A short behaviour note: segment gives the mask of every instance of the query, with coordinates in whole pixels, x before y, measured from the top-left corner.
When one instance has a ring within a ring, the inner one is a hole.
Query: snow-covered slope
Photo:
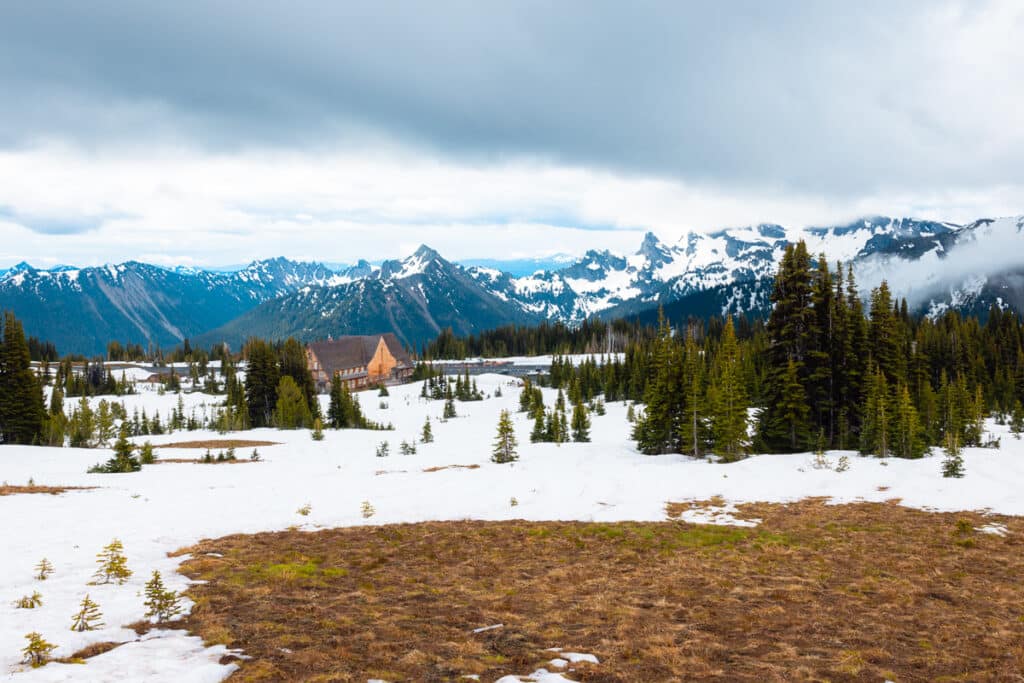
[[[579,520],[583,521],[664,520],[666,502],[723,498],[727,507],[695,510],[690,522],[737,523],[727,512],[731,504],[753,501],[790,501],[812,496],[829,496],[835,502],[901,500],[905,506],[944,510],[989,510],[1002,514],[1024,515],[1024,442],[1013,439],[1004,427],[988,424],[994,435],[1002,438],[1001,450],[964,449],[967,475],[962,479],[943,479],[939,454],[916,460],[862,458],[853,453],[830,452],[825,456],[834,464],[842,454],[850,458],[849,472],[813,468],[811,454],[761,455],[727,465],[675,455],[640,456],[630,439],[626,403],[608,403],[607,416],[593,416],[592,443],[529,443],[532,420],[515,411],[519,394],[506,376],[478,376],[479,388],[491,396],[500,385],[503,397],[458,406],[459,418],[441,422],[442,402],[420,399],[418,383],[393,388],[384,408],[376,399],[362,404],[370,419],[394,423],[395,431],[327,430],[324,441],[312,441],[307,430],[264,430],[228,435],[204,432],[149,437],[162,458],[200,458],[203,449],[161,450],[158,445],[188,439],[253,438],[281,444],[259,448],[263,461],[229,466],[167,463],[147,466],[135,474],[85,474],[86,467],[111,457],[111,451],[0,446],[0,471],[8,483],[100,487],[61,495],[0,496],[0,596],[0,669],[11,681],[163,681],[209,683],[229,676],[234,666],[218,664],[225,647],[206,648],[183,630],[158,630],[141,641],[127,625],[144,617],[143,585],[156,569],[172,590],[185,590],[189,581],[174,570],[184,558],[167,554],[205,538],[299,527],[305,529],[443,520]],[[129,643],[79,664],[52,663],[36,670],[18,664],[25,634],[35,630],[59,647],[53,655],[64,657],[88,645],[104,641]],[[126,585],[88,586],[96,566],[95,554],[115,536],[123,542],[133,576]],[[502,409],[511,410],[521,459],[513,465],[496,465],[489,461],[495,425]],[[69,631],[71,617],[86,592],[102,607],[105,628],[81,633]],[[137,408],[168,415],[179,397],[148,390],[122,399],[129,415]],[[417,436],[426,414],[434,420],[434,443],[420,445],[416,455],[397,455],[397,442]],[[185,412],[210,413],[209,395],[184,393]],[[15,609],[12,600],[39,590],[44,604],[38,609]],[[33,566],[46,556],[57,570],[46,582],[33,579]],[[390,440],[392,457],[375,458],[376,445]],[[361,515],[361,501],[369,501],[377,511],[369,520]],[[556,392],[545,388],[545,400],[550,406]],[[476,469],[443,467],[468,464]],[[296,512],[308,504],[308,515]]]
[[[590,251],[567,268],[515,278],[490,269],[470,267],[470,273],[488,289],[534,313],[567,321],[578,321],[602,312],[627,312],[742,283],[755,283],[772,277],[787,245],[804,239],[813,255],[824,253],[830,261],[859,262],[878,252],[888,253],[908,243],[946,240],[965,228],[953,224],[873,216],[847,225],[796,229],[769,224],[707,232],[688,231],[676,243],[666,244],[648,232],[636,254],[623,256],[604,251]],[[767,304],[767,291],[726,298],[735,311],[757,309]]]

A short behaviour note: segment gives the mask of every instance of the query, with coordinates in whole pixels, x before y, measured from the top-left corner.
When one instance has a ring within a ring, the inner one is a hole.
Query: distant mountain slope
[[[103,352],[109,340],[166,346],[179,343],[182,339],[223,324],[262,302],[290,292],[309,283],[329,281],[337,276],[318,264],[298,263],[279,258],[254,263],[234,273],[218,273],[189,269],[171,270],[136,262],[81,269],[63,267],[52,270],[39,270],[23,263],[0,275],[0,309],[12,309],[23,322],[28,333],[54,342],[62,353],[73,352],[91,355]]]
[[[385,261],[379,268],[359,279],[341,284],[305,287],[295,293],[264,303],[226,325],[197,338],[196,343],[206,345],[225,341],[236,349],[250,334],[272,339],[293,335],[305,340],[350,334],[368,334],[391,331],[407,346],[415,349],[434,338],[444,327],[452,327],[456,334],[466,334],[506,324],[536,324],[540,318],[486,290],[459,265],[448,262],[432,249],[422,245],[411,257],[398,261]]]
[[[1024,311],[1024,217],[982,219],[966,225],[910,219],[871,217],[845,225],[794,229],[772,224],[685,234],[675,243],[665,243],[648,233],[634,255],[592,250],[563,267],[517,275],[494,268],[453,264],[425,246],[408,258],[374,265],[362,260],[338,273],[320,265],[276,259],[256,262],[238,272],[222,273],[183,268],[172,271],[134,262],[100,268],[39,271],[22,264],[0,274],[0,308],[13,308],[32,334],[55,341],[61,351],[99,352],[109,339],[172,345],[186,336],[203,345],[224,339],[235,345],[251,333],[273,338],[294,335],[307,339],[336,335],[393,331],[408,345],[418,346],[448,325],[461,334],[512,323],[530,324],[547,319],[574,324],[593,316],[605,318],[647,315],[661,304],[681,314],[767,313],[772,279],[787,245],[803,239],[813,255],[852,264],[863,293],[886,278],[897,296],[906,296],[914,310],[935,315],[950,308],[982,314],[993,304]]]

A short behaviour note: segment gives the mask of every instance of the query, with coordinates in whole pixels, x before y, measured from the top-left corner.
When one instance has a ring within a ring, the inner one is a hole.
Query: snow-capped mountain
[[[278,297],[311,283],[326,283],[339,276],[319,264],[293,262],[281,257],[252,263],[237,272],[220,273],[188,268],[168,269],[137,262],[86,268],[61,267],[42,271],[22,262],[0,275],[0,309],[11,309],[22,320],[28,333],[54,342],[61,351],[89,354],[102,353],[110,340],[169,345],[222,324],[264,301]]]
[[[367,334],[392,330],[406,346],[416,347],[434,338],[445,326],[462,335],[507,324],[533,324],[540,319],[483,288],[462,266],[447,261],[432,249],[424,245],[406,259],[385,261],[377,268],[357,265],[326,283],[306,286],[291,294],[262,304],[224,326],[198,337],[196,343],[203,345],[226,341],[234,347],[250,335],[278,338],[293,335],[306,340],[346,334]]]
[[[275,259],[255,262],[235,272],[161,268],[135,262],[85,269],[63,267],[42,271],[22,263],[0,274],[0,308],[11,308],[24,320],[29,333],[55,342],[62,351],[96,353],[111,339],[168,345],[187,337],[203,345],[224,340],[236,344],[251,333],[275,338],[294,334],[305,339],[345,334],[393,331],[408,345],[417,347],[448,326],[460,335],[506,324],[533,324],[546,319],[575,323],[590,317],[648,316],[660,303],[677,315],[768,312],[772,280],[787,245],[803,239],[813,255],[852,264],[864,293],[884,279],[919,312],[938,314],[951,307],[982,315],[992,304],[1024,310],[1024,217],[979,220],[968,225],[874,216],[841,226],[790,228],[772,224],[686,234],[669,244],[648,233],[633,255],[592,250],[565,266],[518,276],[493,267],[456,265],[425,245],[406,258],[373,264],[363,260],[336,272],[320,264]]]
[[[792,229],[773,224],[685,234],[675,243],[667,244],[648,232],[636,254],[621,256],[605,251],[588,251],[581,259],[566,268],[515,278],[488,268],[470,268],[470,272],[485,288],[543,317],[577,322],[593,315],[622,315],[739,283],[755,283],[772,278],[787,244],[804,239],[813,255],[824,253],[830,261],[858,262],[878,253],[892,254],[910,244],[918,245],[903,253],[908,257],[925,248],[924,244],[948,242],[963,227],[945,223],[876,217],[841,226]],[[727,312],[761,310],[767,306],[770,287],[746,287],[739,296],[727,297]]]

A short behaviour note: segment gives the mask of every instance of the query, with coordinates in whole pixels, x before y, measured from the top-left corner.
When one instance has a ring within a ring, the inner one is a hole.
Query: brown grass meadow
[[[600,665],[575,665],[571,679],[590,682],[691,681],[1024,681],[1023,520],[972,513],[935,513],[905,508],[893,502],[831,505],[820,499],[798,503],[743,505],[739,514],[763,521],[755,528],[694,525],[672,519],[690,504],[668,506],[669,521],[657,523],[445,522],[232,536],[198,543],[182,571],[191,578],[209,581],[189,589],[197,604],[185,625],[208,640],[242,648],[247,656],[233,681],[455,681],[467,673],[489,682],[508,674],[527,675],[552,658],[551,646],[597,655]],[[993,523],[1005,524],[1007,536],[980,533],[976,528]],[[476,634],[474,629],[496,624],[504,626]]]

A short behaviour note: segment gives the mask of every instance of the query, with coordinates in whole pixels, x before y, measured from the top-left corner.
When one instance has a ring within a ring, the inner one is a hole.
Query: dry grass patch
[[[164,444],[154,444],[154,449],[183,448],[202,449],[239,448],[260,447],[280,445],[280,442],[265,441],[259,440],[225,439],[212,439],[210,440],[202,440],[175,442]]]
[[[436,472],[451,469],[465,469],[472,470],[481,468],[479,464],[472,464],[466,465],[452,464],[454,465],[442,466],[437,466],[424,469],[421,471],[428,473]]]
[[[24,494],[44,494],[57,495],[67,491],[78,490],[89,490],[99,488],[92,486],[36,486],[38,485],[24,486],[4,484],[0,486],[0,496],[4,496]]]
[[[188,589],[197,606],[183,625],[209,640],[242,648],[250,657],[235,676],[238,680],[449,681],[470,673],[491,681],[508,674],[528,674],[552,658],[549,646],[598,655],[600,666],[579,665],[572,679],[593,682],[710,680],[719,681],[1018,681],[1024,668],[1024,602],[1018,578],[1024,574],[1024,520],[967,513],[940,515],[878,502],[835,506],[818,499],[787,505],[740,505],[740,515],[764,520],[757,528],[716,527],[682,523],[452,522],[229,536],[183,550],[193,555],[183,566],[185,575],[210,582]],[[1007,537],[976,532],[973,528],[994,521],[1008,526]],[[501,623],[504,627],[473,634],[473,629]]]

